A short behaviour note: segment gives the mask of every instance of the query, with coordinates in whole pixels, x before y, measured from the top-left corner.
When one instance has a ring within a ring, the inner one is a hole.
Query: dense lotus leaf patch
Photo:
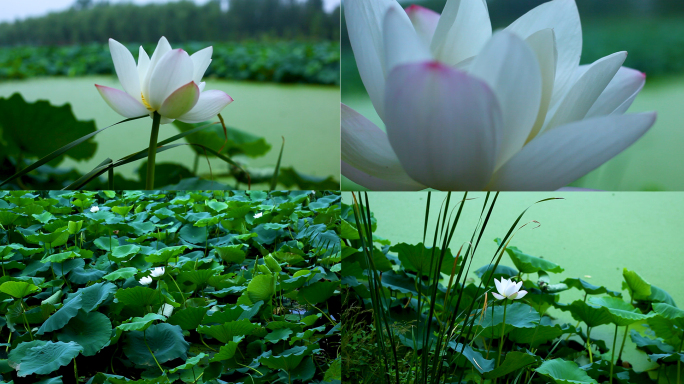
[[[579,384],[583,383],[590,384],[597,384],[596,380],[593,379],[575,363],[571,361],[565,361],[561,359],[555,359],[544,362],[536,371],[540,374],[552,379],[558,384]]]
[[[0,260],[4,274],[0,282],[0,339],[7,352],[5,360],[0,357],[0,382],[62,383],[189,383],[249,382],[251,376],[261,382],[323,383],[336,370],[330,366],[338,359],[340,331],[340,270],[331,267],[341,262],[339,239],[340,193],[303,191],[283,192],[210,192],[112,191],[48,192],[0,191]]]

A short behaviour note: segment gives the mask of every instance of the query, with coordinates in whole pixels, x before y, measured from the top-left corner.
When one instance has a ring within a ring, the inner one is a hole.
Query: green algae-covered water
[[[292,166],[302,173],[320,177],[334,176],[339,179],[340,140],[339,127],[339,87],[308,85],[289,85],[262,83],[236,82],[207,79],[207,89],[219,89],[231,95],[236,100],[221,112],[228,125],[264,137],[273,148],[266,157],[249,160],[252,167],[272,167],[276,164],[281,143],[284,136],[286,145],[282,161],[282,167]],[[0,82],[0,97],[7,97],[19,91],[27,101],[47,100],[56,105],[70,103],[77,118],[87,120],[95,119],[98,128],[102,128],[124,119],[108,107],[95,88],[95,83],[122,89],[117,79],[108,75],[77,78],[40,78],[21,81]],[[82,171],[89,171],[106,158],[118,159],[148,146],[152,120],[142,119],[111,128],[96,136],[98,151],[93,159],[86,162],[64,161],[63,166],[73,166]],[[195,155],[189,147],[181,147],[158,154],[156,162],[179,162],[192,169]],[[124,176],[132,178],[140,164],[134,163],[116,169]],[[160,141],[180,132],[171,125],[164,125],[160,131]],[[204,175],[209,172],[209,165],[202,159],[199,170]],[[212,160],[212,167],[223,169],[221,160]]]
[[[668,291],[680,308],[684,303],[684,248],[680,245],[684,230],[684,193],[664,192],[556,192],[522,193],[501,193],[473,262],[474,270],[489,263],[496,249],[494,238],[503,237],[520,213],[532,205],[517,226],[536,220],[539,224],[531,223],[517,233],[510,244],[531,255],[541,257],[560,265],[566,270],[559,274],[551,274],[552,284],[570,277],[578,277],[591,283],[622,292],[624,297],[628,297],[628,292],[621,289],[623,268],[636,271],[648,282]],[[411,244],[422,242],[427,192],[370,192],[369,196],[371,209],[378,221],[376,235],[390,240],[394,244],[404,242]],[[470,193],[467,198],[476,198],[466,203],[450,248],[455,251],[469,239],[480,215],[485,193]],[[432,235],[437,215],[447,193],[433,192],[431,200],[431,220],[428,227],[428,243],[432,245]],[[636,351],[628,336],[625,360],[632,362],[637,370],[651,366],[643,353]],[[591,334],[612,344],[613,325],[602,325]],[[584,297],[576,289],[560,293],[560,302],[569,302]],[[560,321],[575,324],[569,313],[553,310],[551,314],[558,317]],[[463,193],[453,193],[450,207],[463,198]],[[350,205],[352,193],[343,193],[343,202]],[[509,257],[505,254],[500,263],[514,267]],[[564,199],[532,204],[548,197],[561,197]],[[629,329],[645,329],[637,324]],[[472,272],[470,277],[479,281]],[[617,337],[622,338],[622,329]]]
[[[594,171],[572,184],[579,187],[604,190],[641,191],[684,191],[684,150],[684,97],[684,76],[678,75],[651,80],[647,80],[646,85],[633,104],[628,113],[634,113],[650,111],[658,111],[658,117],[656,123],[639,141],[617,156]],[[345,95],[343,102],[359,112],[384,129],[382,122],[375,111],[366,93],[351,93]],[[359,186],[343,177],[343,190],[358,190]]]

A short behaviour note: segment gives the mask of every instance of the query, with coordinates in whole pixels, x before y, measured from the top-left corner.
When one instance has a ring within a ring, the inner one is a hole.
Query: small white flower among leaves
[[[257,219],[263,216],[263,214],[264,213],[260,212],[254,215],[255,220],[256,219]]]
[[[527,294],[527,291],[519,289],[522,287],[522,282],[515,283],[512,279],[507,279],[501,278],[500,281],[494,280],[498,293],[492,292],[493,296],[499,300],[508,299],[514,300],[515,299],[519,299],[523,297]]]
[[[93,213],[95,213],[99,211],[99,207],[98,206],[94,206],[90,208],[90,212]]]
[[[148,285],[152,283],[153,279],[151,277],[145,276],[146,277],[142,277],[139,281],[140,284],[144,285]]]
[[[163,304],[160,308],[157,314],[162,315],[167,318],[171,316],[173,312],[174,307],[168,304]]]
[[[151,277],[159,277],[164,275],[165,271],[164,267],[158,267],[151,270]]]

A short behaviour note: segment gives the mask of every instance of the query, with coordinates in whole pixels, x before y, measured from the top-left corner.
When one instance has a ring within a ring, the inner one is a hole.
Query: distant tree
[[[74,9],[80,10],[84,10],[92,7],[93,5],[93,0],[76,0],[76,1],[73,6]]]

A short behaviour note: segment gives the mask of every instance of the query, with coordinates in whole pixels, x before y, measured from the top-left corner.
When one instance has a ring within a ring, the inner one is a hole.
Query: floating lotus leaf
[[[41,346],[37,346],[30,349],[22,359],[19,365],[18,374],[19,377],[25,377],[32,374],[46,375],[51,373],[63,366],[69,364],[79,353],[83,351],[83,347],[75,342],[64,343],[64,342],[48,342]]]
[[[77,295],[51,316],[44,322],[37,332],[38,335],[42,335],[46,332],[52,332],[62,328],[73,318],[77,315],[79,310],[82,308],[83,304],[81,295]]]
[[[157,305],[161,303],[161,293],[157,290],[142,286],[136,286],[136,287],[124,289],[120,289],[116,292],[115,296],[119,302],[132,307],[146,307],[152,305]]]
[[[176,246],[164,248],[157,251],[145,257],[145,261],[152,263],[165,263],[171,259],[176,257],[182,254],[185,250],[190,247],[184,245],[182,246]]]
[[[124,352],[129,359],[138,365],[147,366],[157,366],[150,353],[150,349],[159,363],[162,364],[168,361],[178,358],[186,359],[189,344],[184,338],[180,327],[164,323],[150,326],[145,332],[137,331],[129,332],[126,339],[126,343],[124,347]]]
[[[58,340],[64,342],[74,342],[82,346],[84,356],[92,356],[96,354],[109,342],[112,332],[112,324],[107,316],[99,312],[93,312],[87,313],[83,311],[79,311],[78,315],[70,320],[65,327],[61,329],[57,336]]]
[[[573,287],[584,291],[588,294],[594,295],[601,294],[607,294],[616,297],[620,297],[623,295],[619,292],[608,289],[603,286],[597,286],[589,283],[581,279],[577,278],[567,278],[561,282],[565,284],[569,287]]]
[[[24,358],[31,348],[45,345],[48,341],[40,340],[35,340],[33,341],[19,343],[15,348],[13,348],[10,352],[7,360],[10,367],[16,370],[19,365],[21,360]]]
[[[77,253],[70,251],[66,252],[64,252],[45,256],[41,261],[41,262],[45,263],[49,262],[56,263],[61,263],[69,259],[72,259],[79,256]]]
[[[134,276],[139,271],[133,267],[127,267],[125,268],[121,268],[104,276],[103,279],[110,281],[114,281],[122,279],[127,279]]]
[[[167,318],[159,314],[153,313],[149,313],[142,317],[136,317],[128,320],[121,324],[117,328],[123,331],[143,331],[149,328],[155,320],[159,320],[163,321]]]
[[[117,288],[113,283],[102,283],[98,283],[79,290],[82,298],[82,311],[89,312],[94,310],[116,292]]]
[[[202,322],[208,309],[201,307],[188,307],[180,310],[174,313],[167,321],[169,324],[176,325],[180,326],[183,330],[193,330],[197,328]]]
[[[577,364],[571,361],[566,361],[562,359],[553,359],[544,362],[541,366],[534,370],[538,373],[553,380],[558,384],[598,384],[597,381],[588,376],[586,372],[579,368]]]
[[[258,327],[257,325],[252,323],[246,319],[242,320],[229,322],[224,324],[209,326],[199,326],[196,330],[200,333],[208,335],[223,343],[233,340],[233,337],[240,336],[250,335],[254,329]]]
[[[118,262],[128,260],[138,253],[142,249],[138,246],[131,244],[126,245],[113,247],[111,253],[109,257],[114,261]]]

